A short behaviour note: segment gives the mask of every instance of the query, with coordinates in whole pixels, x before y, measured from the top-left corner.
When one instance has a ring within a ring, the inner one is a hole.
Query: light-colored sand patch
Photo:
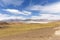
[[[55,31],[55,35],[58,36],[60,36],[60,30],[56,30],[58,31]]]

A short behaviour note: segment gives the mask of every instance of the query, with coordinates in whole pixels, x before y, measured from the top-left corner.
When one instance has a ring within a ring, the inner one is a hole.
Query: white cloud
[[[35,10],[39,11],[44,7],[40,5],[34,5],[30,7],[27,8],[30,10]]]
[[[32,12],[26,11],[21,11],[14,9],[5,9],[3,10],[14,14],[20,14],[27,15],[31,15]]]
[[[27,19],[22,16],[10,16],[6,18],[9,19]]]
[[[20,11],[15,9],[4,9],[4,11],[10,12],[14,14],[24,14]]]
[[[43,6],[39,5],[35,5],[29,8],[31,10],[36,10],[41,12],[42,13],[60,13],[60,2],[57,2],[55,3]]]
[[[31,15],[32,12],[26,11],[21,11],[25,14],[23,15]]]
[[[44,6],[40,5],[34,5],[29,8],[31,10],[39,11],[41,13],[40,16],[32,16],[32,19],[43,19],[56,20],[60,20],[60,15],[57,14],[60,14],[60,2],[55,2],[57,3],[49,4]],[[55,15],[56,14],[58,15]]]
[[[0,14],[0,20],[8,19],[6,18],[10,16],[6,14]]]
[[[40,10],[43,12],[54,13],[60,13],[60,2],[58,2],[53,4],[45,6]]]
[[[56,15],[50,14],[40,14],[40,16],[32,16],[31,19],[43,19],[54,20],[60,20],[60,15]]]
[[[48,14],[43,14],[39,17],[42,19],[43,17],[43,19],[54,20],[60,20],[60,15]]]
[[[2,0],[3,4],[7,6],[10,5],[19,6],[25,1],[23,0]]]
[[[12,16],[5,14],[0,14],[0,20],[11,19],[27,19],[22,16]]]

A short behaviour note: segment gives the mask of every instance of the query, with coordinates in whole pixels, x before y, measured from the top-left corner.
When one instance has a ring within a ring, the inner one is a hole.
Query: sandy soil
[[[0,40],[60,40],[60,36],[57,35],[56,33],[56,31],[58,31],[57,29],[59,29],[56,27],[56,28],[41,28],[41,29],[30,30],[30,31],[21,34],[18,34],[13,36],[9,36],[9,37],[3,37],[3,38],[0,38]],[[59,33],[60,31],[58,32]],[[57,29],[56,28],[57,28]],[[60,34],[59,35],[60,35]]]

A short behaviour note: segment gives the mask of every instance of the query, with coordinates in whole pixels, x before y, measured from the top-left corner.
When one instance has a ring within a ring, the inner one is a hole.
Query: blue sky
[[[26,18],[35,19],[42,19],[55,20],[60,20],[60,0],[0,0],[0,20],[9,19],[17,19],[15,18],[20,19],[28,19]]]

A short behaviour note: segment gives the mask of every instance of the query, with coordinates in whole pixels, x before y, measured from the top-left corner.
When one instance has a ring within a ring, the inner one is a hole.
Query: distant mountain
[[[28,23],[48,23],[50,21],[46,19],[23,19],[25,20],[21,19],[5,19],[7,20],[2,20],[2,22],[17,22]]]
[[[8,19],[4,20],[1,21],[5,22],[18,22],[23,20],[20,19]]]

